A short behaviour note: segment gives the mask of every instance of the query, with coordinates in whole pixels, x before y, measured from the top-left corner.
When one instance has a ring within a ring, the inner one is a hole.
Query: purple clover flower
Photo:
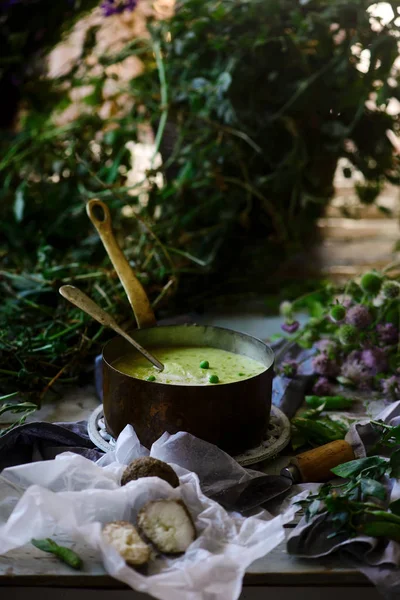
[[[344,296],[341,300],[341,303],[346,309],[351,307],[351,305],[353,301],[351,297],[349,296],[345,297]]]
[[[319,377],[315,383],[312,390],[315,395],[321,396],[325,396],[332,395],[334,391],[334,387],[329,380],[325,377]]]
[[[298,364],[296,361],[292,360],[287,360],[280,365],[278,369],[279,374],[289,378],[292,378],[296,376],[298,371]]]
[[[331,359],[324,353],[321,353],[313,358],[312,363],[313,368],[315,373],[322,376],[330,377],[334,377],[338,374],[339,370],[338,365],[336,361]]]
[[[370,387],[372,380],[371,372],[367,365],[362,360],[362,353],[359,351],[352,351],[342,365],[340,374],[350,380],[361,389],[367,389]]]
[[[101,5],[101,8],[104,16],[107,17],[117,14],[121,14],[126,11],[132,11],[137,7],[138,0],[104,0]]]
[[[387,323],[383,324],[378,324],[376,328],[377,336],[378,334],[378,339],[381,344],[385,344],[392,345],[398,343],[399,339],[399,331],[396,326],[392,323]]]
[[[400,399],[400,376],[394,375],[386,379],[381,380],[381,384],[382,390],[386,397],[388,397],[394,401]]]
[[[286,332],[290,334],[295,333],[298,329],[300,325],[298,321],[293,321],[289,323],[285,322],[285,323],[281,325],[281,329]]]
[[[359,329],[365,329],[370,325],[372,321],[372,317],[369,311],[365,306],[361,305],[355,305],[347,311],[346,318],[346,322],[351,325]]]
[[[381,348],[373,347],[375,348],[366,349],[362,351],[361,356],[361,360],[366,367],[370,370],[371,375],[375,375],[381,372],[385,372],[388,367],[388,363],[386,353]]]
[[[314,346],[316,348],[322,353],[331,354],[331,353],[335,353],[338,349],[337,344],[332,340],[325,338],[323,338],[315,343]]]

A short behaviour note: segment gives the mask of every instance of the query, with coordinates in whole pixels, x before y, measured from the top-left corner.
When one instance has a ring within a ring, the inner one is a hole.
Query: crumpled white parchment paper
[[[33,463],[5,469],[0,476],[0,483],[11,495],[0,496],[0,555],[24,545],[34,538],[66,536],[78,542],[83,541],[99,551],[105,568],[110,575],[139,591],[147,593],[161,600],[236,600],[240,595],[245,569],[255,560],[268,553],[284,540],[284,524],[292,520],[297,509],[293,504],[275,518],[263,509],[247,519],[237,513],[228,513],[217,503],[205,496],[200,487],[198,475],[192,470],[198,470],[203,489],[212,490],[261,474],[245,470],[226,454],[215,447],[186,433],[164,434],[151,448],[150,455],[166,461],[174,468],[180,479],[180,486],[174,489],[166,482],[157,478],[143,478],[121,487],[120,480],[125,467],[132,459],[150,454],[140,443],[132,427],[128,425],[118,438],[115,450],[101,458],[96,464],[81,456],[68,452],[57,456],[55,460]],[[135,523],[137,513],[146,502],[162,498],[183,499],[194,520],[198,536],[185,553],[175,558],[163,556],[151,561],[147,575],[142,574],[127,565],[117,552],[103,541],[101,531],[104,524],[116,520],[127,520]]]

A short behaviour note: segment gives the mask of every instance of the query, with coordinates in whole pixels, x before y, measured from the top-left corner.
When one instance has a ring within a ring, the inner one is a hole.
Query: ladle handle
[[[151,354],[123,330],[119,326],[112,316],[107,313],[82,291],[73,286],[66,285],[59,288],[60,294],[70,302],[92,317],[102,325],[110,328],[123,337],[130,343],[143,355],[158,369],[162,371],[165,366],[161,363]]]
[[[117,242],[112,227],[111,215],[108,206],[100,200],[96,199],[90,199],[86,206],[87,213],[91,221],[97,230],[108,255],[123,286],[133,310],[137,324],[139,328],[154,326],[156,322],[154,314],[147,296],[143,287],[137,278]],[[102,215],[102,217],[96,216],[96,211]]]

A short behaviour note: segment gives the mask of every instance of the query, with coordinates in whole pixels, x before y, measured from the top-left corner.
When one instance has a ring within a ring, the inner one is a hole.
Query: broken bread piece
[[[151,547],[143,541],[135,527],[130,523],[126,521],[115,521],[107,524],[103,529],[102,533],[105,539],[125,560],[129,565],[142,565],[149,561],[151,553]]]
[[[144,477],[158,477],[164,480],[175,488],[180,484],[179,479],[174,470],[166,463],[160,460],[150,457],[140,457],[140,458],[133,460],[124,471],[121,480],[121,486],[125,485],[129,482]]]
[[[184,503],[178,500],[158,500],[149,502],[141,509],[138,515],[138,524],[143,533],[154,545],[160,552],[170,554],[178,554],[183,553],[196,538],[196,533],[193,521]]]

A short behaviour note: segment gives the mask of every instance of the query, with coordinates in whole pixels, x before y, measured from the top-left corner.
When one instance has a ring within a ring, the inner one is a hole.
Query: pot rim
[[[258,374],[248,378],[226,383],[219,383],[215,386],[211,386],[192,384],[169,384],[156,381],[149,381],[132,376],[117,369],[105,358],[104,354],[108,346],[116,340],[123,340],[123,337],[117,335],[106,342],[102,349],[102,359],[105,364],[116,373],[124,376],[141,383],[160,386],[168,388],[172,387],[187,388],[217,388],[221,386],[230,386],[240,384],[244,384],[249,381],[264,375],[274,367],[275,361],[275,354],[272,348],[261,339],[246,333],[227,328],[212,325],[192,323],[187,323],[179,325],[156,325],[153,327],[129,330],[131,332],[144,331],[152,329],[175,328],[199,327],[215,329],[220,331],[224,331],[239,335],[261,344],[267,349],[271,359],[271,363],[265,370]]]

